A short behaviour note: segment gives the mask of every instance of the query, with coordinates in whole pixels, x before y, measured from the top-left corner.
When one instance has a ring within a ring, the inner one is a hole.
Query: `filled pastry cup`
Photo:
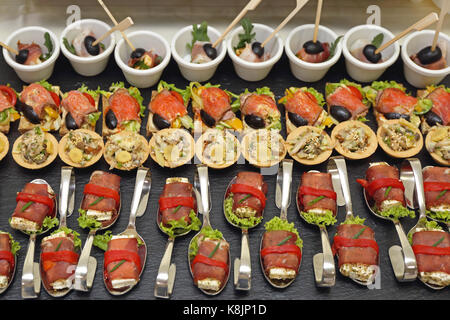
[[[425,141],[425,145],[432,158],[438,163],[445,166],[450,166],[450,160],[447,160],[445,156],[445,149],[443,152],[439,150],[441,146],[445,148],[450,141],[450,126],[433,126],[427,135]]]
[[[190,162],[194,155],[195,151],[195,143],[193,138],[189,132],[183,129],[167,128],[153,133],[152,137],[149,142],[150,155],[152,159],[162,167],[176,168]]]
[[[241,153],[248,162],[253,165],[260,168],[269,167],[276,165],[284,159],[287,153],[287,149],[283,138],[276,130],[258,129],[245,134],[241,142]]]
[[[4,134],[0,132],[0,160],[2,160],[7,154],[9,150],[9,143],[8,139],[5,134]]]
[[[236,163],[239,158],[241,153],[240,148],[240,144],[237,138],[232,133],[227,130],[209,129],[204,133],[202,134],[196,142],[195,151],[197,158],[204,164],[211,168],[218,169],[224,169]]]
[[[116,169],[125,171],[129,171],[138,168],[147,160],[149,153],[149,146],[145,137],[137,133],[129,131],[122,131],[109,137],[105,145],[103,155],[106,162],[110,165],[110,169]]]
[[[423,137],[419,129],[409,122],[404,119],[385,120],[383,123],[377,130],[377,135],[378,143],[383,150],[389,155],[395,158],[406,158],[414,156],[420,152],[424,144]]]
[[[84,129],[77,129],[69,132],[60,139],[58,147],[58,153],[61,160],[68,165],[79,168],[83,168],[88,167],[96,163],[103,156],[104,145],[102,137],[92,130]],[[89,143],[82,139],[83,137],[90,138]],[[81,137],[82,141],[79,141]]]
[[[292,158],[298,162],[305,165],[314,165],[319,164],[327,160],[332,154],[334,145],[329,135],[321,128],[312,126],[303,126],[296,129],[290,133],[286,140],[286,145],[287,151]],[[313,149],[305,148],[307,141],[315,141],[314,145],[317,146]]]

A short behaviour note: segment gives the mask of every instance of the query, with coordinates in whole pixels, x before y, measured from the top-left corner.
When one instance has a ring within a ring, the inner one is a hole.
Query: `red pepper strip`
[[[265,209],[266,198],[265,194],[262,191],[257,188],[248,185],[242,184],[233,184],[230,189],[230,192],[234,193],[238,193],[249,194],[259,199],[261,203],[261,209]]]
[[[275,253],[277,254],[290,253],[295,254],[298,258],[300,262],[302,255],[300,248],[296,245],[290,244],[284,244],[286,245],[277,246],[273,246],[267,247],[261,250],[260,254],[263,259],[266,255]]]
[[[450,190],[450,183],[446,182],[424,182],[424,190],[425,192],[432,191],[439,191]]]
[[[79,255],[72,251],[65,250],[61,251],[41,252],[41,258],[43,264],[47,261],[56,262],[66,262],[72,264],[77,264],[78,262]]]
[[[60,105],[60,99],[58,95],[54,92],[50,91],[47,92],[49,92],[57,107],[61,106]]]
[[[11,251],[3,250],[5,251],[0,251],[0,260],[5,260],[10,263],[11,269],[14,267],[15,259],[15,258]]]
[[[160,211],[161,211],[179,206],[179,205],[191,208],[191,209],[195,209],[194,197],[160,197],[159,200]]]
[[[345,247],[366,247],[373,248],[377,253],[377,257],[379,253],[379,248],[377,243],[375,240],[369,239],[352,239],[339,236],[335,236],[334,238],[332,247],[333,255],[335,255],[340,248]]]
[[[191,264],[191,270],[193,270],[195,265],[195,264],[200,263],[206,264],[206,265],[219,267],[223,269],[228,273],[228,268],[229,270],[228,264],[225,263],[220,261],[209,258],[206,256],[199,254],[197,254]]]
[[[125,260],[129,262],[134,263],[139,273],[141,272],[141,261],[140,256],[136,253],[131,251],[125,250],[110,250],[105,252],[104,257],[104,266],[105,270],[110,263]]]
[[[367,180],[362,179],[358,179],[356,180],[367,192],[370,197],[373,197],[374,193],[379,189],[386,187],[389,187],[401,189],[403,191],[405,190],[404,186],[401,180],[392,178],[379,178],[369,183]]]
[[[40,195],[21,192],[20,191],[16,197],[16,201],[22,201],[27,202],[32,201],[38,203],[43,204],[49,207],[49,212],[53,214],[54,208],[54,200],[47,196]]]
[[[116,203],[116,206],[118,206],[120,202],[120,196],[118,192],[116,190],[89,183],[85,185],[83,194],[89,194],[94,195],[99,197],[110,198],[114,199]]]
[[[335,192],[330,190],[322,189],[318,189],[306,186],[301,186],[299,189],[299,199],[302,204],[303,204],[303,197],[301,197],[305,195],[320,196],[324,196],[331,199],[336,200],[337,196]]]
[[[88,93],[84,92],[81,94],[86,97],[89,101],[91,104],[91,105],[95,106],[95,102],[94,98]]]
[[[0,85],[0,90],[8,96],[8,99],[14,107],[17,101],[17,96],[13,89],[9,87],[4,85]]]
[[[413,245],[412,248],[415,254],[438,255],[440,256],[445,255],[450,255],[450,247],[437,247],[422,245]]]

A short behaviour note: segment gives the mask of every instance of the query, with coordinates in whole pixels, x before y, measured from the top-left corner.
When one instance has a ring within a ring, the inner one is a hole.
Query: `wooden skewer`
[[[295,9],[285,18],[282,22],[269,36],[261,45],[261,47],[264,47],[275,35],[277,33],[294,17],[297,13],[309,0],[297,0],[297,4]]]
[[[439,20],[437,24],[435,33],[431,49],[431,51],[434,51],[436,47],[440,31],[442,27],[444,20],[444,18],[448,11],[450,1],[448,0],[443,0],[441,10],[439,16]]]
[[[19,54],[18,50],[15,49],[9,46],[2,42],[0,42],[0,46],[4,47],[6,49],[15,55],[18,55]]]
[[[240,20],[246,15],[248,11],[253,10],[257,7],[262,0],[250,0],[248,3],[238,15],[230,24],[218,39],[213,43],[212,47],[215,48],[225,37]]]
[[[403,37],[408,33],[413,30],[417,30],[418,31],[422,30],[438,20],[438,16],[436,12],[432,12],[400,33],[389,41],[384,44],[375,50],[375,54],[377,54],[389,46],[396,41]]]
[[[322,8],[323,0],[318,0],[318,4],[316,13],[315,24],[314,32],[313,37],[313,42],[315,43],[317,40],[318,29],[320,21],[321,14]]]
[[[118,24],[109,30],[95,41],[91,44],[94,46],[98,45],[98,44],[106,38],[112,33],[119,30],[120,31],[126,30],[128,28],[135,23],[133,21],[130,17],[127,17]]]
[[[102,0],[98,0],[98,1],[103,8],[114,24],[114,25],[118,25],[118,23],[117,21],[106,6]],[[135,52],[135,48],[134,46],[123,31],[120,31],[122,36],[127,43],[133,52],[134,50]]]

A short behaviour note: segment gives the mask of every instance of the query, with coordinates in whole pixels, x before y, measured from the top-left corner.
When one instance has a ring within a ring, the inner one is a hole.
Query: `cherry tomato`
[[[94,107],[95,105],[95,101],[93,97],[89,94],[85,92],[83,93],[82,93],[89,101]]]
[[[17,96],[13,89],[7,86],[3,85],[0,86],[0,91],[5,94],[6,94],[10,102],[13,106],[15,105],[17,100]]]

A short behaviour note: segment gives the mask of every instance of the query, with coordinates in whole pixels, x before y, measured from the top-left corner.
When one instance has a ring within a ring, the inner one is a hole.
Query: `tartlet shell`
[[[433,160],[442,165],[446,166],[450,166],[450,161],[448,161],[444,159],[435,153],[430,151],[429,146],[433,132],[433,131],[437,129],[439,127],[432,127],[429,131],[427,135],[425,140],[425,144],[426,148]],[[446,126],[448,130],[450,130],[450,126]]]
[[[228,167],[234,164],[239,158],[241,154],[240,150],[241,146],[237,138],[231,133],[227,130],[222,131],[218,130],[220,132],[225,132],[226,135],[228,135],[232,136],[234,140],[237,147],[237,151],[235,156],[233,160],[222,164],[218,164],[210,162],[207,161],[203,156],[203,142],[207,134],[209,134],[211,130],[215,131],[218,129],[209,129],[203,134],[198,139],[195,144],[195,153],[197,157],[200,161],[208,166],[208,167],[216,169],[223,169]]]
[[[0,153],[0,160],[2,160],[7,154],[9,150],[9,141],[7,137],[4,133],[0,132],[0,140],[2,140],[4,144],[4,148],[3,149]]]
[[[286,140],[286,147],[289,154],[293,159],[302,164],[307,165],[314,165],[319,164],[327,160],[331,155],[333,151],[333,146],[334,148],[333,142],[328,134],[322,129],[318,127],[310,126],[301,126],[296,129],[290,133]],[[288,141],[295,138],[300,135],[306,131],[315,131],[319,133],[327,136],[331,144],[331,149],[327,151],[321,153],[319,156],[312,160],[299,158],[299,157],[290,153],[289,143]]]
[[[31,164],[24,161],[19,153],[13,151],[17,149],[18,145],[23,138],[23,135],[19,136],[16,140],[13,145],[12,152],[13,159],[14,159],[16,163],[25,168],[34,170],[43,168],[47,166],[54,161],[58,154],[57,150],[58,146],[58,142],[55,137],[51,134],[47,132],[44,132],[45,135],[47,140],[52,144],[52,149],[53,151],[49,156],[46,161],[40,164]]]
[[[409,128],[419,135],[419,139],[417,142],[416,146],[408,150],[404,151],[393,151],[383,140],[381,134],[382,126],[378,127],[377,134],[378,143],[383,150],[389,155],[395,158],[406,158],[414,156],[420,152],[422,148],[424,143],[422,134],[421,134],[420,130],[411,123],[407,122],[406,120],[402,121],[399,119],[395,119],[391,120],[387,120],[382,123],[386,125],[398,123],[404,125],[407,123]]]
[[[164,167],[173,168],[175,168],[183,165],[189,162],[193,157],[195,153],[195,142],[192,136],[187,130],[178,128],[166,128],[153,133],[151,138],[149,142],[149,153],[151,157],[155,162],[159,164],[156,160],[156,155],[152,151],[156,144],[156,140],[154,136],[162,134],[175,132],[177,130],[182,130],[183,134],[189,139],[190,143],[190,152],[188,157],[182,159],[182,161],[174,162],[170,163],[166,161]]]
[[[63,136],[59,142],[58,149],[58,153],[61,160],[68,165],[78,168],[83,168],[88,167],[96,163],[102,157],[104,149],[104,145],[102,137],[94,131],[87,129],[78,129],[71,132],[83,132],[89,134],[100,141],[101,149],[94,157],[83,166],[78,163],[73,162],[64,150],[68,136],[69,132]]]
[[[109,138],[105,144],[103,151],[103,156],[105,160],[109,165],[114,167],[116,169],[124,171],[130,171],[135,169],[140,166],[147,161],[149,153],[149,145],[145,137],[141,135],[138,133],[136,133],[142,141],[144,144],[146,149],[145,156],[141,161],[139,165],[128,168],[113,166],[113,162],[115,162],[114,160],[109,157],[106,156],[106,150],[110,142]],[[132,132],[124,131],[120,131],[122,132],[116,133],[117,134],[129,135],[133,133]]]
[[[253,130],[245,134],[242,139],[241,144],[241,152],[245,159],[251,164],[257,167],[264,168],[273,166],[281,162],[285,157],[287,153],[287,147],[283,137],[279,134],[278,130],[274,130],[260,129],[257,130],[253,129]],[[254,136],[264,131],[269,132],[277,136],[278,139],[282,145],[283,149],[283,154],[277,160],[268,162],[260,162],[256,161],[250,157],[249,146],[250,139]]]

